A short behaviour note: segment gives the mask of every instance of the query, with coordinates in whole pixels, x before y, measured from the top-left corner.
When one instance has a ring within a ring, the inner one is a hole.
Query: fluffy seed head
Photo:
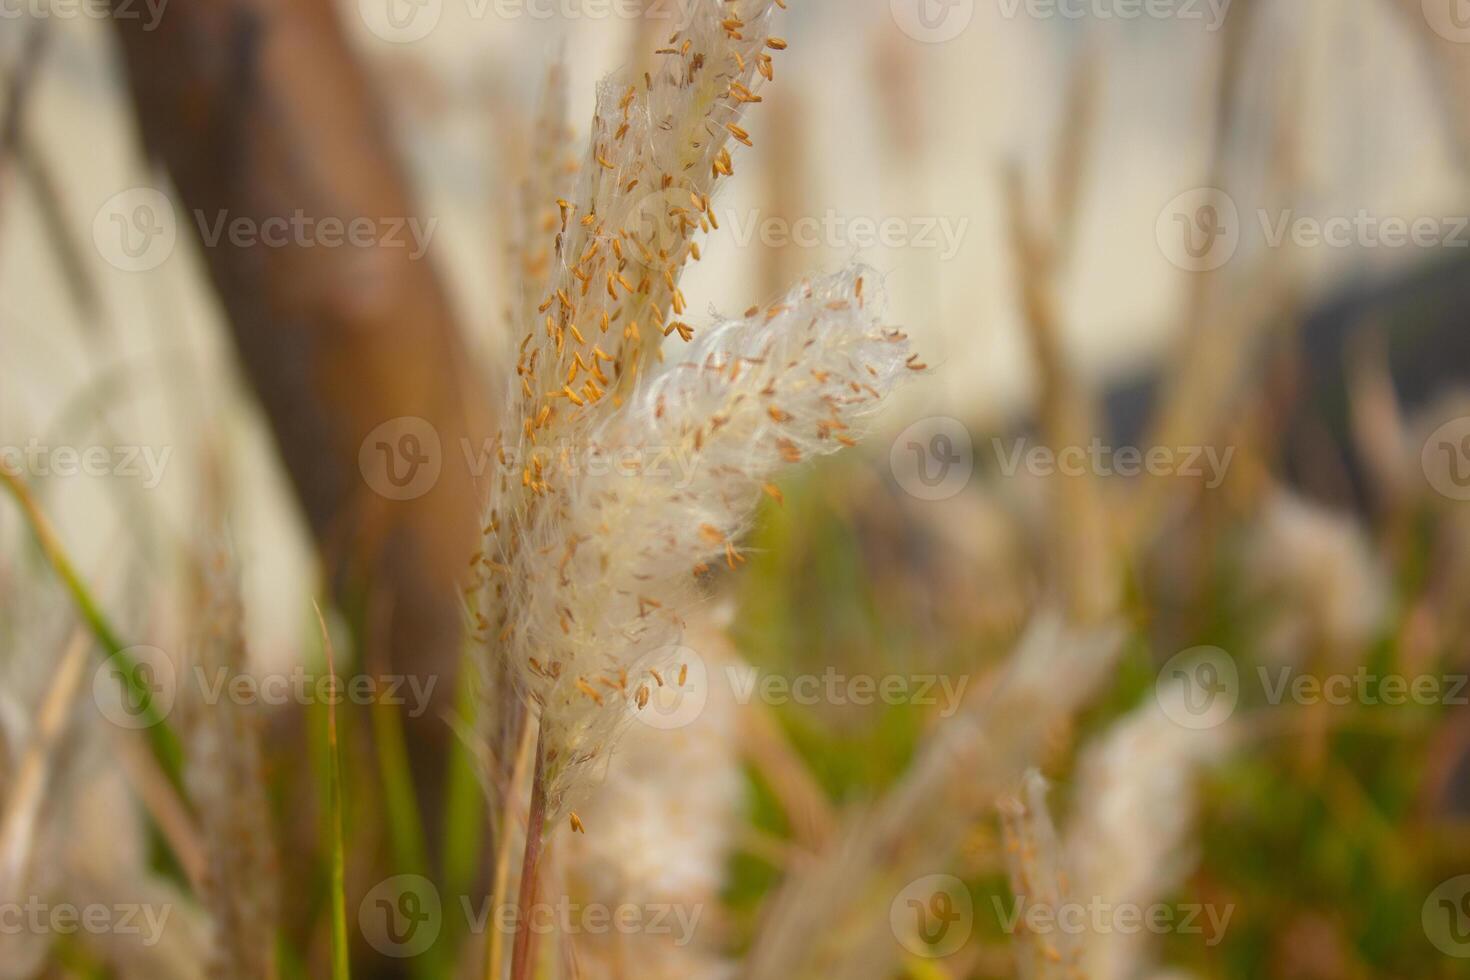
[[[528,304],[504,426],[470,616],[484,647],[488,696],[503,699],[491,711],[509,717],[502,695],[510,688],[538,708],[551,815],[566,810],[573,774],[606,761],[613,737],[656,688],[683,682],[673,647],[701,576],[720,563],[733,569],[743,562],[737,542],[774,470],[854,444],[865,422],[899,379],[915,372],[904,335],[882,326],[876,278],[862,269],[799,286],[779,303],[699,331],[692,325],[679,281],[686,262],[699,256],[694,236],[719,227],[710,201],[718,180],[733,173],[732,145],[752,142],[741,117],[773,75],[772,53],[786,47],[769,29],[775,0],[703,0],[658,52],[663,65],[646,77],[602,83],[579,190],[559,202],[551,271],[539,302]],[[491,738],[493,754],[505,757],[510,738],[502,732]],[[684,348],[665,362],[664,340]]]

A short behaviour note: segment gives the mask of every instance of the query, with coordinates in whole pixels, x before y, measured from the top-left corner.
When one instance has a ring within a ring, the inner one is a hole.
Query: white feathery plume
[[[512,330],[537,321],[536,309],[552,275],[552,240],[559,225],[558,201],[569,192],[580,169],[571,150],[572,132],[566,121],[567,69],[561,54],[548,71],[540,106],[532,128],[531,140],[514,212],[509,247],[509,281],[517,284],[517,292],[507,309]],[[515,691],[514,679],[504,662],[478,659],[478,697],[489,709],[477,713],[477,727],[480,776],[491,798],[503,804],[492,809],[492,824],[496,837],[513,833],[513,827],[501,827],[503,805],[516,796],[514,762],[523,740],[524,706]],[[504,344],[507,356],[515,346],[508,334]]]
[[[717,952],[717,914],[744,790],[738,746],[738,704],[728,679],[732,652],[722,650],[725,640],[712,632],[691,642],[700,649],[703,670],[689,701],[658,725],[633,724],[618,746],[605,780],[578,811],[588,832],[566,836],[562,846],[574,902],[614,907],[629,904],[645,909],[670,909],[670,929],[582,935],[575,937],[578,973],[585,980],[610,980],[634,975],[646,980],[709,980],[729,974],[730,966]],[[692,718],[683,713],[691,706],[699,708]]]
[[[82,930],[78,936],[111,973],[125,980],[144,977],[172,980],[204,975],[207,943],[204,918],[189,895],[149,867],[148,835],[142,812],[118,758],[119,733],[108,726],[102,705],[78,694],[90,680],[88,669],[75,676],[78,665],[88,667],[89,640],[70,648],[59,672],[40,636],[42,622],[55,610],[29,611],[17,617],[11,604],[0,600],[0,619],[15,654],[0,661],[0,712],[7,750],[16,757],[7,761],[7,780],[0,790],[0,809],[7,814],[5,834],[6,872],[0,886],[0,901],[19,908],[32,903],[137,907],[139,927],[132,930]],[[55,932],[23,928],[0,932],[0,980],[39,976],[47,971]],[[44,768],[39,781],[23,778],[36,751]],[[10,630],[18,617],[37,629]],[[12,833],[23,852],[12,859]]]
[[[520,293],[510,308],[515,328],[533,322],[535,306],[540,303],[552,271],[552,236],[558,228],[558,201],[570,193],[579,169],[572,148],[572,132],[567,123],[568,73],[565,60],[559,56],[548,71],[540,106],[532,126],[528,166],[518,189],[510,246],[511,263],[511,281],[520,284]]]
[[[601,365],[610,362],[625,389],[659,349],[661,338],[676,331],[687,340],[690,327],[677,319],[687,307],[677,282],[687,261],[701,257],[694,235],[718,226],[709,200],[717,178],[734,174],[728,143],[751,141],[739,122],[747,105],[761,101],[755,90],[775,73],[767,46],[785,47],[767,34],[775,0],[704,0],[691,6],[690,21],[659,51],[664,67],[636,83],[609,78],[602,83],[576,202],[560,201],[562,229],[557,233],[553,274],[543,302],[535,309],[542,322],[523,324],[529,331],[520,366],[526,415],[543,429],[538,410],[559,396],[596,403],[610,385]]]
[[[1255,593],[1269,598],[1278,611],[1270,626],[1266,647],[1295,659],[1320,651],[1337,662],[1350,662],[1381,625],[1389,609],[1389,579],[1365,531],[1351,518],[1323,508],[1285,490],[1278,490],[1266,500],[1248,551],[1249,580]]]
[[[1045,921],[1061,924],[1063,905],[1119,911],[1125,908],[1136,915],[1180,886],[1191,867],[1190,830],[1196,815],[1194,784],[1202,768],[1221,759],[1234,739],[1229,726],[1195,730],[1179,726],[1170,718],[1184,709],[1182,688],[1161,689],[1158,698],[1178,701],[1176,706],[1154,698],[1125,717],[1086,748],[1078,764],[1079,782],[1073,816],[1059,841],[1046,800],[1047,781],[1034,769],[1025,774],[1020,795],[1000,806],[1012,886],[1020,911],[1039,906],[1051,912]],[[1091,980],[1137,980],[1156,975],[1147,935],[1103,922],[1104,928],[1077,932],[1055,927],[1045,933],[1016,936],[1018,972],[1026,980],[1062,980],[1083,975]],[[1018,928],[1026,928],[1025,914],[1017,915]]]
[[[1195,783],[1202,769],[1222,759],[1234,738],[1229,725],[1200,729],[1183,728],[1172,720],[1184,711],[1184,688],[1169,686],[1115,725],[1083,753],[1079,766],[1079,783],[1074,812],[1066,837],[1066,866],[1072,875],[1072,900],[1143,908],[1164,898],[1183,883],[1195,860],[1189,834],[1196,817]],[[1086,936],[1081,973],[1095,980],[1128,980],[1149,974],[1148,936],[1113,929]],[[1180,702],[1166,710],[1167,699]]]
[[[59,662],[54,676],[33,712],[6,693],[0,695],[0,706],[7,745],[15,748],[18,757],[5,773],[3,802],[0,806],[0,895],[13,895],[27,878],[28,867],[37,834],[37,824],[47,792],[57,746],[65,734],[88,657],[90,637],[79,629],[73,636]]]
[[[186,688],[194,696],[180,698],[180,729],[185,738],[185,783],[199,819],[207,864],[200,896],[209,914],[212,937],[211,975],[224,980],[274,976],[279,899],[279,868],[272,828],[258,713],[226,696],[213,702]],[[222,549],[198,563],[202,587],[198,639],[188,668],[208,675],[214,683],[231,685],[246,674],[248,657],[236,567],[227,549]]]
[[[1017,903],[1017,928],[1025,928],[1027,908],[1039,907],[1057,910],[1068,898],[1068,878],[1065,871],[1062,848],[1046,801],[1047,782],[1037,769],[1026,772],[1019,797],[1002,800],[999,805],[1012,891]],[[1017,973],[1023,980],[1068,980],[1079,975],[1078,966],[1082,956],[1080,938],[1075,934],[1057,931],[1043,935],[1028,931],[1016,938]]]
[[[540,709],[540,762],[550,814],[564,812],[573,773],[605,760],[613,737],[659,686],[680,683],[681,666],[669,655],[702,572],[714,561],[741,562],[733,540],[745,529],[763,486],[777,468],[851,445],[888,392],[915,364],[902,334],[882,327],[875,278],[861,269],[798,286],[780,303],[722,323],[694,338],[677,281],[686,261],[700,257],[694,234],[717,225],[709,199],[716,179],[734,172],[727,143],[750,139],[737,121],[773,68],[770,53],[786,44],[767,35],[774,0],[703,0],[660,52],[665,67],[636,84],[603,83],[577,203],[563,201],[552,278],[519,349],[516,386],[504,416],[483,557],[471,612],[479,641],[494,654],[483,662],[491,713],[503,720],[516,712],[503,702],[504,680]],[[692,344],[679,365],[662,365],[661,338],[675,333]],[[503,730],[491,743],[503,768],[512,735]]]
[[[1056,610],[1043,608],[1033,618],[1005,666],[989,683],[972,685],[959,711],[927,737],[900,783],[812,861],[794,870],[771,903],[767,923],[746,960],[744,976],[876,980],[893,976],[900,946],[896,943],[886,906],[906,883],[946,865],[1000,795],[1010,791],[1043,752],[1045,745],[1111,677],[1124,634],[1116,624],[1075,628]]]
[[[31,893],[50,902],[79,906],[133,907],[138,910],[136,930],[112,929],[82,932],[79,937],[118,980],[190,980],[209,974],[207,916],[181,887],[150,867],[149,834],[143,811],[118,763],[114,733],[104,730],[105,721],[91,712],[78,719],[77,743],[64,762],[44,826],[45,838],[38,847],[36,867],[46,866],[47,874],[36,878]]]
[[[628,704],[641,709],[658,686],[682,683],[669,654],[683,624],[681,614],[698,595],[697,576],[718,560],[733,567],[742,561],[732,542],[745,530],[765,483],[778,468],[849,446],[910,365],[905,337],[881,326],[873,311],[880,307],[859,270],[799,286],[782,304],[715,327],[692,342],[689,359],[645,379],[627,403],[602,417],[578,448],[558,447],[583,458],[534,457],[542,498],[509,527],[515,544],[490,553],[509,615],[504,624],[508,653],[527,694],[541,707],[550,795],[555,810],[564,774],[593,760],[628,718]]]

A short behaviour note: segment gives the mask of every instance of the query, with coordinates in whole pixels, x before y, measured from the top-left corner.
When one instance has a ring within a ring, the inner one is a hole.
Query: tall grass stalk
[[[147,735],[153,750],[175,790],[182,787],[182,749],[177,736],[153,702],[150,689],[139,679],[135,661],[129,654],[119,632],[114,628],[69,558],[54,528],[19,475],[0,462],[0,482],[17,503],[43,554],[66,589],[83,620],[109,657],[117,660],[133,701],[141,706],[140,716],[148,718]]]
[[[331,905],[331,960],[333,980],[349,980],[350,972],[346,909],[345,859],[342,782],[334,697],[327,702],[327,746],[328,818],[331,853],[330,895]],[[337,683],[333,644],[319,606],[313,605],[318,622],[329,676]]]
[[[25,748],[20,763],[10,778],[3,812],[0,816],[0,895],[14,895],[25,878],[37,818],[46,789],[52,754],[79,686],[88,650],[88,633],[78,630],[68,643],[55,674],[37,712],[29,744]]]
[[[528,980],[534,975],[537,943],[536,938],[530,927],[531,910],[535,903],[539,882],[540,865],[544,847],[547,809],[547,787],[543,748],[538,737],[536,751],[536,767],[531,786],[531,796],[526,829],[524,855],[522,860],[515,939],[512,952],[511,980]]]
[[[490,910],[493,915],[506,905],[509,894],[514,836],[511,829],[515,822],[520,787],[525,784],[533,753],[537,744],[535,722],[531,713],[525,713],[522,720],[522,732],[509,785],[502,794],[502,806],[499,820]],[[505,963],[504,935],[501,929],[491,929],[486,945],[485,980],[498,980]]]

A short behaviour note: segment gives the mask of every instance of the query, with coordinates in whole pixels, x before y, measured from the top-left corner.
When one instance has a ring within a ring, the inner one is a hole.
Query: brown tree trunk
[[[179,226],[212,231],[223,217],[225,232],[214,245],[196,233],[246,372],[270,421],[277,444],[338,596],[362,623],[386,624],[386,659],[395,673],[437,677],[434,709],[406,722],[417,776],[425,789],[435,787],[449,734],[438,710],[451,702],[461,631],[458,584],[478,543],[478,496],[465,451],[487,430],[484,395],[470,365],[444,290],[428,256],[417,257],[406,227],[395,236],[408,247],[329,245],[337,236],[322,220],[368,220],[373,235],[392,233],[398,221],[419,217],[382,119],[329,0],[192,0],[171,5],[152,31],[139,19],[115,18],[146,148],[166,167],[182,203]],[[276,247],[231,238],[228,223],[240,219],[261,230],[269,219],[314,223]]]

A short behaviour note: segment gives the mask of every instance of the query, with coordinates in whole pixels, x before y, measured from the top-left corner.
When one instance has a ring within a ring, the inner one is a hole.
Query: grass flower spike
[[[517,380],[502,433],[474,620],[491,655],[491,670],[540,709],[542,771],[549,815],[565,811],[574,774],[604,762],[617,731],[664,685],[680,685],[683,666],[674,653],[688,605],[699,598],[699,577],[719,562],[732,568],[742,561],[736,543],[777,469],[852,445],[894,384],[918,366],[903,334],[881,325],[882,298],[874,274],[860,269],[796,286],[782,301],[697,332],[687,321],[678,279],[686,261],[700,257],[695,234],[717,226],[709,199],[718,178],[734,172],[728,144],[751,139],[738,121],[772,71],[771,0],[708,1],[695,5],[690,21],[661,51],[666,67],[637,84],[603,83],[578,201],[562,202],[555,268],[519,349]],[[688,348],[666,358],[661,343],[675,334]]]
[[[517,547],[490,556],[495,593],[505,601],[504,635],[507,652],[527,694],[541,709],[549,793],[555,810],[570,772],[595,762],[631,712],[645,706],[655,687],[682,683],[674,649],[683,625],[681,614],[698,596],[698,577],[718,563],[734,569],[743,561],[735,544],[776,470],[853,444],[890,389],[911,369],[905,336],[882,326],[875,317],[874,291],[864,300],[864,273],[850,272],[800,286],[779,305],[719,324],[693,341],[689,358],[645,378],[629,401],[603,414],[585,440],[536,458],[538,489],[514,529]]]

